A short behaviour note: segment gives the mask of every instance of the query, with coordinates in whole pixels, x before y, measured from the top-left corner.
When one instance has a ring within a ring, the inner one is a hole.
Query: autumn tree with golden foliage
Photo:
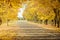
[[[8,20],[12,20],[17,19],[17,14],[19,10],[17,10],[21,7],[22,3],[23,3],[27,0],[0,0],[0,23],[5,22]]]
[[[56,23],[58,28],[59,26],[60,20],[59,22],[60,18],[60,4],[59,0],[42,0],[44,1],[40,0],[30,0],[29,4],[28,4],[26,9],[23,15],[24,17],[24,19],[31,20],[39,22],[40,20],[44,20],[46,23],[47,25],[47,21],[51,21],[49,22],[53,21],[53,25],[54,23],[56,25]],[[54,21],[55,21],[56,22],[54,22]]]

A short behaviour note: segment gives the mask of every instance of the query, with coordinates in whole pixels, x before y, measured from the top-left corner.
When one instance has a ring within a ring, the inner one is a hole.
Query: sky
[[[16,17],[20,18],[23,18],[23,13],[26,8],[26,4],[22,4],[22,8],[19,9],[18,16]]]

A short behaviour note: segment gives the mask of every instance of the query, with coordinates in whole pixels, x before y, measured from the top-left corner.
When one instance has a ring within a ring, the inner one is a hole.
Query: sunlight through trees
[[[6,22],[8,20],[12,20],[17,19],[17,15],[19,10],[17,9],[21,8],[22,3],[23,3],[27,0],[0,0],[0,20],[3,20],[0,22]]]
[[[26,8],[23,13],[23,15],[24,19],[32,21],[39,22],[43,21],[47,24],[49,22],[53,22],[54,25],[59,27],[60,23],[60,1],[58,0],[42,0],[44,1],[40,0],[0,0],[0,21],[1,19],[0,23],[5,22],[8,20],[12,20],[17,19],[17,17],[19,10],[18,9],[22,8],[22,4],[27,4]]]

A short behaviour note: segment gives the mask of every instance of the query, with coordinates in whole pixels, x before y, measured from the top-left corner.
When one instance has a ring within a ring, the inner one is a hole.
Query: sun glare
[[[23,15],[22,15],[24,11],[26,8],[26,4],[24,4],[23,3],[22,8],[19,9],[18,16],[16,17],[20,18],[23,18]]]

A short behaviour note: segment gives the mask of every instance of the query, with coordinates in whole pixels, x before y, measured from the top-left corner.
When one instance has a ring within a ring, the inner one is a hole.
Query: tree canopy
[[[48,19],[49,20],[53,20],[55,16],[55,14],[52,8],[49,6],[46,7],[46,6],[38,1],[30,1],[29,4],[28,4],[26,9],[23,15],[26,19],[29,19],[30,17],[31,21],[33,19],[34,21],[37,17],[37,20],[44,20]],[[26,15],[26,16],[25,17],[25,15]],[[28,16],[29,16],[29,17],[28,18]]]

